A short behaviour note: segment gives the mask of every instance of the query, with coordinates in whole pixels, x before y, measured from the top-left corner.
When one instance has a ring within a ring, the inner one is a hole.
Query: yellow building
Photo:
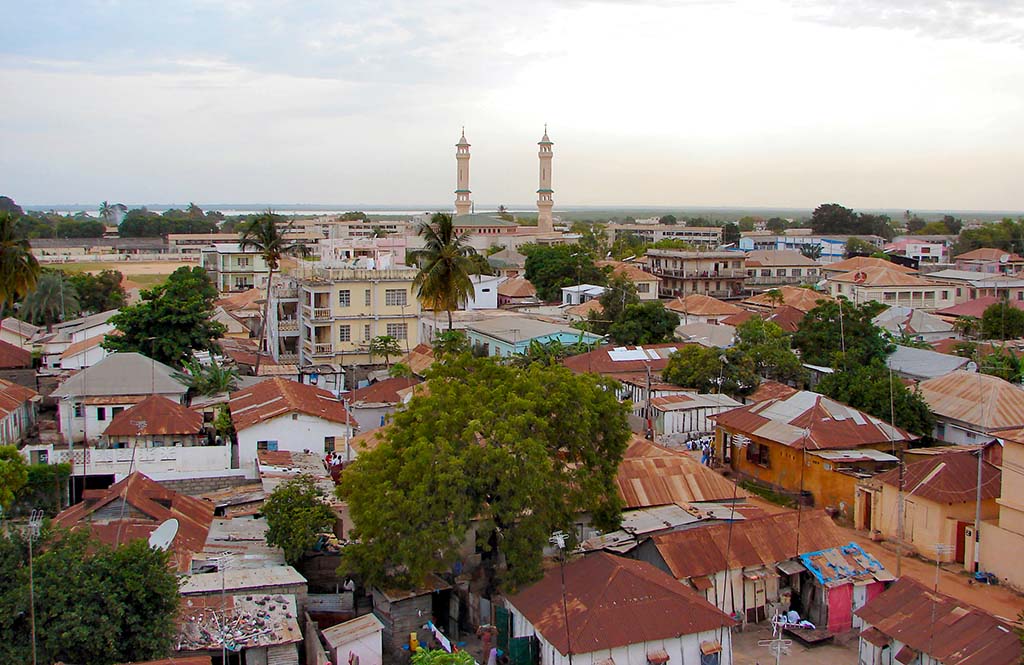
[[[1020,590],[1024,590],[1024,571],[1019,558],[1024,550],[1024,428],[1002,431],[996,435],[1003,444],[1001,466],[1001,481],[1000,496],[996,501],[998,505],[998,518],[994,521],[982,521],[980,531],[980,569],[997,574],[1002,581]],[[966,568],[972,571],[973,549],[971,539],[972,532],[968,530]]]
[[[966,550],[966,532],[975,520],[979,451],[964,450],[933,456],[909,464],[905,467],[902,481],[903,493],[902,543],[924,557],[932,560],[937,557],[936,544],[947,545],[948,551],[937,555],[940,561],[964,562]],[[900,478],[898,469],[893,469],[859,484],[855,504],[855,527],[880,533],[886,540],[900,541]],[[999,511],[997,501],[1000,493],[1001,471],[989,462],[981,460],[981,519],[986,520],[995,518]]]
[[[411,286],[418,270],[412,268],[394,267],[381,269],[361,268],[305,268],[301,275],[295,278],[297,305],[297,351],[299,366],[329,364],[344,366],[384,362],[382,357],[370,357],[369,344],[374,337],[389,336],[397,340],[404,353],[419,343],[417,321],[420,314],[420,305]]]

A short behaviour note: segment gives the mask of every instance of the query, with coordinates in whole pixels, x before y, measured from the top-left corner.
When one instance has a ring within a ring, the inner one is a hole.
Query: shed
[[[828,630],[835,633],[861,627],[862,621],[854,614],[868,602],[883,592],[887,583],[895,579],[878,560],[866,552],[855,541],[846,545],[799,555],[806,572],[801,590],[801,605],[804,610],[802,614],[819,628],[827,626]]]
[[[452,587],[438,576],[431,574],[420,587],[410,590],[372,588],[374,613],[383,625],[382,636],[383,650],[390,662],[395,662],[404,645],[408,644],[410,634],[416,633],[423,644],[429,643],[423,627],[430,619],[436,625],[444,628],[449,637],[457,638],[458,604],[454,604],[455,612],[451,611]]]
[[[355,665],[381,665],[383,656],[383,642],[382,637],[384,624],[372,613],[336,625],[321,631],[332,664],[346,662]]]

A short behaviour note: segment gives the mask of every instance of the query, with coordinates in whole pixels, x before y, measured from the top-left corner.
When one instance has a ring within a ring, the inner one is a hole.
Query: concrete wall
[[[72,453],[68,450],[54,450],[50,447],[50,463],[59,463],[73,460],[76,470],[85,468],[91,474],[114,474],[120,479],[135,470],[151,476],[163,473],[190,476],[195,473],[210,472],[224,473],[231,470],[230,445],[213,446],[134,448],[103,449],[91,448],[85,450],[78,448]]]
[[[234,475],[203,477],[195,477],[180,479],[171,479],[157,480],[158,483],[174,491],[188,495],[197,495],[240,486],[252,482],[242,475]]]
[[[239,447],[239,465],[252,479],[257,477],[255,465],[259,441],[277,441],[277,450],[282,451],[302,452],[307,450],[320,455],[324,454],[324,438],[334,437],[336,444],[344,441],[346,429],[350,430],[349,426],[300,413],[286,413],[276,418],[258,424],[238,432],[237,436]],[[353,432],[349,431],[349,437],[354,436]]]

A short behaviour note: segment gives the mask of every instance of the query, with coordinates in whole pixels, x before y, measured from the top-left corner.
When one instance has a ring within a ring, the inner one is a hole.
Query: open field
[[[104,270],[115,270],[121,272],[127,280],[141,288],[150,288],[164,282],[170,274],[180,267],[194,267],[199,264],[192,262],[157,261],[113,261],[109,262],[82,262],[48,263],[42,265],[67,272],[79,272],[98,273]]]

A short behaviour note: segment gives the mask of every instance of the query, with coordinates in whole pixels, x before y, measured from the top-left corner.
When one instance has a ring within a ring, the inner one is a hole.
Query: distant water
[[[206,212],[217,211],[227,216],[233,216],[255,214],[270,209],[275,213],[287,216],[299,215],[304,216],[317,216],[341,214],[346,212],[359,211],[372,215],[387,216],[410,216],[419,214],[450,211],[453,206],[449,204],[417,207],[385,207],[352,205],[332,207],[324,206],[245,204],[199,205]],[[84,213],[92,217],[99,217],[98,206],[92,207],[70,204],[59,205],[32,205],[24,206],[25,210],[38,211],[53,211],[65,214]],[[172,208],[185,209],[187,205],[175,204],[165,205],[144,205],[149,210],[160,213]],[[525,205],[507,208],[510,213],[535,213],[537,209]],[[477,206],[479,212],[494,211],[498,206],[488,207]],[[142,207],[141,203],[129,206],[130,209]]]

